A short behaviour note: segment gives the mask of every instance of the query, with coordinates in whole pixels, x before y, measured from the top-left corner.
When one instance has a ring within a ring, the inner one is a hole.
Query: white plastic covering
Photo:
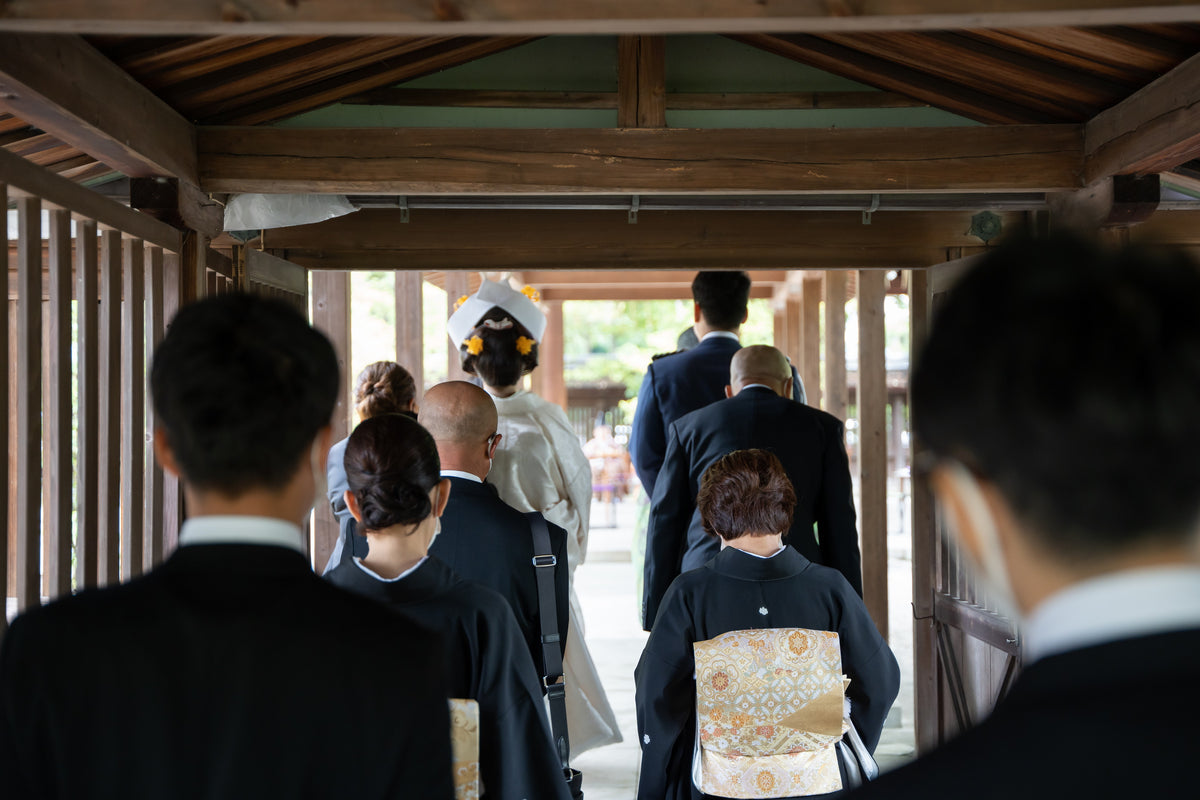
[[[224,227],[225,231],[259,230],[314,223],[352,213],[358,209],[342,195],[304,194],[241,194],[230,199],[225,208]]]

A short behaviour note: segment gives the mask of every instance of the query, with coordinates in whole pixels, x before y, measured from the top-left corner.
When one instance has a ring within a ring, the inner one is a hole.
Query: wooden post
[[[101,460],[98,512],[99,531],[98,560],[98,584],[103,585],[117,583],[119,579],[120,558],[121,448],[121,327],[120,323],[122,242],[120,232],[106,229],[101,236],[99,284],[100,309],[99,316],[99,450]]]
[[[121,573],[124,580],[141,574],[143,565],[145,450],[145,299],[145,242],[135,239],[125,243],[123,265],[122,340],[121,381],[122,385],[121,414],[123,422],[121,438],[122,468]]]
[[[665,36],[618,36],[618,128],[666,128],[665,57]]]
[[[773,346],[786,354],[787,342],[787,332],[786,301],[778,291],[772,300],[773,332]]]
[[[398,270],[395,274],[395,317],[396,361],[408,370],[415,380],[418,402],[424,391],[423,338],[423,277],[421,272]]]
[[[808,405],[816,408],[821,406],[820,365],[821,346],[820,333],[822,288],[821,273],[810,275],[806,274],[802,283],[802,343],[801,363],[799,373],[805,386]]]
[[[178,477],[164,471],[163,482],[164,505],[163,509],[162,534],[163,557],[169,555],[177,547],[179,530],[184,517],[182,487]],[[182,254],[165,253],[163,264],[163,311],[161,325],[156,332],[160,341],[167,329],[181,305],[183,292],[182,277]],[[303,310],[307,315],[307,306]]]
[[[845,350],[845,312],[848,272],[839,270],[829,270],[825,276],[825,390],[822,396],[824,410],[844,421],[847,415],[848,395]]]
[[[567,407],[567,394],[564,371],[564,322],[562,301],[547,301],[543,305],[547,318],[547,327],[542,341],[539,346],[539,366],[535,375],[541,372],[541,397],[560,406],[565,411]]]
[[[72,498],[73,480],[72,451],[71,328],[72,266],[70,211],[56,209],[49,212],[48,275],[49,298],[46,322],[46,389],[44,410],[45,442],[43,465],[45,474],[43,500],[43,591],[50,599],[71,593]]]
[[[935,562],[937,537],[934,501],[927,475],[923,470],[914,469],[912,475],[912,548],[914,635],[914,725],[918,754],[927,753],[940,743],[942,736],[938,709],[940,676],[933,617],[934,590],[938,567]],[[927,270],[913,270],[910,274],[910,365],[914,362],[928,335],[930,312]],[[912,463],[916,464],[922,449],[921,441],[911,438]],[[915,419],[920,409],[911,407],[911,416]]]
[[[0,356],[4,363],[5,386],[0,391],[0,400],[3,404],[0,414],[0,485],[5,501],[9,502],[11,488],[9,478],[9,395],[11,379],[11,363],[9,353],[9,300],[5,296],[3,317],[0,321]],[[7,628],[7,600],[9,596],[9,516],[7,511],[0,520],[4,534],[0,536],[0,639]],[[8,198],[7,184],[0,182],[0,204],[5,210],[0,228],[4,233],[3,239],[4,245],[0,254],[0,266],[4,266],[4,274],[9,275],[8,220],[7,208]]]
[[[785,309],[786,321],[787,343],[784,352],[799,372],[801,366],[803,347],[802,300],[788,293]]]
[[[447,320],[454,312],[457,301],[460,297],[469,294],[469,273],[459,270],[446,271],[444,283],[447,301]],[[460,354],[454,344],[448,341],[447,368],[447,380],[468,380],[472,377],[468,375],[462,370]]]
[[[313,307],[313,324],[330,338],[337,356],[340,375],[340,389],[332,420],[332,438],[335,443],[347,437],[351,429],[351,410],[350,395],[353,377],[350,373],[351,336],[350,272],[314,271],[312,275]],[[339,527],[328,502],[320,501],[316,504],[312,557],[314,569],[319,573],[323,571],[340,533]]]
[[[41,200],[34,197],[18,197],[16,202],[18,214],[17,315],[17,361],[16,365],[17,399],[17,461],[14,481],[17,487],[16,506],[16,593],[19,609],[23,610],[40,605],[41,486],[42,482],[41,463],[42,317]]]
[[[860,513],[863,571],[864,601],[881,634],[887,639],[888,631],[886,479],[887,469],[885,336],[884,319],[885,276],[883,272],[862,270],[858,274],[859,362],[857,403],[858,409],[861,506]]]
[[[193,230],[189,230],[184,233],[180,256],[181,280],[181,303],[185,305],[209,294],[207,275],[207,261],[208,241],[205,237]]]
[[[151,399],[147,394],[145,427],[147,434],[143,441],[146,489],[145,518],[143,545],[143,569],[149,570],[162,561],[164,554],[164,511],[165,505],[164,482],[164,472],[154,455],[152,446],[154,426],[154,417]],[[152,246],[147,249],[146,290],[146,308],[144,337],[146,358],[145,363],[148,371],[152,361],[153,355],[165,332],[164,315],[164,254],[162,248]]]
[[[77,378],[78,415],[77,434],[77,488],[75,585],[78,590],[93,587],[97,584],[100,519],[99,478],[101,463],[100,449],[99,350],[98,238],[97,223],[91,220],[77,220],[76,248],[78,373]]]

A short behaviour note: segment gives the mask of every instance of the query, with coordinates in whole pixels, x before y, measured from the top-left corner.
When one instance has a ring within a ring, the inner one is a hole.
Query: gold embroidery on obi
[[[482,794],[482,784],[479,768],[479,706],[475,699],[449,699],[451,719],[452,762],[456,800],[478,800]]]

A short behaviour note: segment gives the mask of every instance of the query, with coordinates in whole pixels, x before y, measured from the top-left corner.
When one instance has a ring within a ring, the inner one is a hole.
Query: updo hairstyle
[[[467,337],[460,348],[461,363],[465,372],[479,376],[487,385],[499,387],[516,385],[522,376],[533,371],[538,365],[538,346],[530,331],[511,317],[508,312],[498,306],[493,306],[480,320],[476,327]],[[472,343],[477,338],[482,346],[478,353],[471,353]]]
[[[767,450],[749,449],[732,452],[714,462],[704,474],[697,497],[697,504],[705,531],[727,541],[749,533],[757,535],[786,534],[791,525],[796,499],[792,485],[779,459]]]
[[[355,395],[356,410],[361,420],[392,413],[410,413],[416,389],[413,377],[405,368],[392,361],[377,361],[366,366],[359,375]]]
[[[434,511],[428,494],[440,481],[440,462],[434,440],[427,430],[411,417],[403,414],[385,414],[362,421],[349,438],[344,456],[344,465],[350,490],[354,493],[362,515],[362,525],[368,531],[376,531],[397,525],[410,525],[414,528]]]

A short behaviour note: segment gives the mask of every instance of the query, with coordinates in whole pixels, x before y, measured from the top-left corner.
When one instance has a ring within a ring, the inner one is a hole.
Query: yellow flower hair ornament
[[[540,302],[541,299],[539,291],[532,286],[526,285],[520,292],[534,303]]]
[[[467,352],[471,355],[477,356],[482,353],[484,346],[483,340],[478,336],[473,336],[466,341]]]
[[[456,301],[454,306],[454,310],[456,311],[463,306],[464,303],[469,299],[468,295],[461,295]]]
[[[519,354],[524,355],[528,355],[531,351],[536,341],[527,337],[521,336],[516,340],[516,348]]]

